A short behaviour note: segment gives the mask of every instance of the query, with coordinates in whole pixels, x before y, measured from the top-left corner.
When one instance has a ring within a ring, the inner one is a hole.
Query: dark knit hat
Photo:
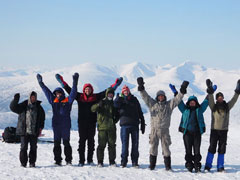
[[[222,92],[218,92],[216,95],[216,101],[220,95],[221,96],[224,98],[224,96]]]

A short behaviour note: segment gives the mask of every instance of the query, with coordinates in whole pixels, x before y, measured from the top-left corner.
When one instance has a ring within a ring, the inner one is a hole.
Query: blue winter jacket
[[[184,135],[187,131],[187,128],[189,123],[190,111],[189,102],[192,100],[194,100],[197,104],[196,114],[197,118],[198,125],[200,129],[200,133],[203,134],[205,131],[205,125],[203,113],[204,113],[208,106],[208,100],[205,98],[203,102],[199,106],[198,100],[196,96],[190,96],[186,104],[186,106],[182,100],[178,106],[178,107],[182,114],[181,123],[180,121],[179,131],[183,133]]]
[[[77,82],[73,82],[73,86],[70,94],[69,97],[65,97],[65,94],[62,88],[57,88],[52,92],[51,92],[46,85],[42,82],[40,83],[39,84],[43,91],[49,102],[52,106],[53,115],[52,120],[52,127],[54,128],[58,127],[63,128],[71,128],[71,119],[70,114],[72,106],[72,104],[76,96],[77,92]],[[61,98],[60,99],[56,98],[56,94],[55,96],[56,91],[60,91],[62,94]]]

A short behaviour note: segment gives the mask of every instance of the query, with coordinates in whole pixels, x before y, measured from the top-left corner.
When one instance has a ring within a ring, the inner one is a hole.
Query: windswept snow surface
[[[177,108],[173,111],[170,130],[172,140],[172,144],[170,148],[172,153],[172,164],[173,172],[166,172],[164,169],[163,159],[161,153],[161,146],[159,146],[159,152],[156,169],[153,171],[148,170],[149,160],[149,146],[150,116],[147,108],[141,99],[137,90],[136,82],[136,78],[140,76],[144,77],[145,86],[150,95],[154,98],[157,91],[161,89],[165,91],[169,100],[173,95],[168,86],[169,83],[175,84],[178,90],[183,80],[190,81],[187,95],[183,98],[185,102],[190,95],[196,95],[200,102],[206,97],[206,88],[205,81],[208,77],[218,86],[218,90],[224,93],[226,100],[230,100],[233,95],[237,80],[240,79],[240,70],[227,71],[219,69],[207,68],[192,62],[186,62],[177,66],[165,65],[167,66],[154,66],[136,62],[127,65],[107,67],[89,63],[82,64],[78,66],[55,70],[23,69],[12,69],[4,68],[0,69],[0,100],[0,133],[7,126],[16,126],[17,115],[9,111],[9,105],[15,93],[21,93],[20,102],[26,99],[30,91],[35,90],[38,94],[38,99],[41,100],[47,115],[45,126],[43,140],[52,140],[51,120],[52,112],[50,107],[36,80],[36,73],[41,73],[45,84],[52,90],[56,87],[60,86],[55,79],[55,74],[60,73],[69,84],[72,85],[72,75],[75,71],[79,73],[79,78],[78,91],[81,92],[84,83],[91,83],[94,87],[94,92],[99,92],[110,86],[114,82],[116,77],[123,76],[124,80],[121,86],[116,92],[120,92],[122,85],[127,84],[131,88],[131,92],[138,97],[144,110],[147,127],[144,135],[140,134],[139,150],[140,154],[139,160],[140,168],[136,169],[131,167],[131,161],[130,156],[127,168],[119,168],[121,151],[120,128],[117,124],[117,156],[116,161],[119,167],[109,167],[107,147],[105,150],[105,167],[101,168],[87,165],[83,167],[77,167],[79,158],[77,150],[78,146],[77,117],[77,102],[74,103],[72,114],[72,120],[71,143],[73,151],[73,166],[66,166],[64,160],[62,168],[54,165],[53,148],[53,143],[38,142],[38,155],[36,164],[37,168],[24,168],[20,167],[19,156],[20,144],[11,144],[0,142],[0,149],[1,153],[0,160],[0,179],[88,179],[185,179],[240,179],[240,143],[239,100],[231,111],[228,139],[227,152],[225,158],[225,165],[226,173],[220,173],[216,172],[216,164],[217,158],[215,154],[212,173],[200,173],[196,174],[187,172],[185,168],[185,151],[182,138],[182,134],[178,131],[181,115]],[[206,132],[202,137],[201,154],[202,152],[202,163],[204,167],[209,141],[211,117],[209,107],[205,113]],[[96,152],[94,155],[94,162],[97,163]],[[97,134],[95,137],[96,142],[95,149],[97,146]]]

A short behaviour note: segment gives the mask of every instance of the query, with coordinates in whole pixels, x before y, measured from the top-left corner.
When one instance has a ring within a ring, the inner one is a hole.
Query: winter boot
[[[150,170],[154,170],[156,165],[157,156],[154,156],[150,154],[149,161],[150,159],[150,163],[149,168]]]
[[[103,162],[102,161],[98,161],[98,167],[103,167]]]
[[[171,157],[170,156],[168,157],[164,157],[164,162],[166,171],[172,170],[171,169]]]
[[[35,168],[35,163],[30,163],[29,167],[31,168]]]
[[[109,164],[111,165],[109,166],[116,167],[117,166],[115,161],[114,160],[110,160]]]
[[[218,154],[217,165],[217,171],[219,172],[223,172],[224,170],[224,154]]]
[[[194,166],[192,162],[187,162],[186,161],[185,166],[189,172],[192,172]]]
[[[214,154],[213,154],[209,152],[208,152],[206,160],[206,162],[204,170],[209,171],[210,171],[211,167],[212,169],[212,164],[214,156]]]

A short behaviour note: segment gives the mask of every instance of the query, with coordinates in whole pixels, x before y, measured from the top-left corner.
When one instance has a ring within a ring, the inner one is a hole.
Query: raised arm
[[[46,87],[42,80],[42,76],[39,74],[37,74],[37,79],[39,84],[48,100],[50,104],[52,104],[55,98],[53,94],[49,89],[47,86]]]
[[[73,75],[73,84],[69,97],[69,103],[73,103],[73,102],[76,97],[77,93],[77,87],[79,75],[80,74],[76,73]]]
[[[211,110],[213,110],[215,105],[213,94],[216,90],[217,89],[217,85],[213,85],[212,81],[209,79],[206,80],[207,89],[208,97],[207,96],[208,100],[208,103]]]
[[[20,94],[18,93],[14,95],[14,98],[10,104],[10,108],[12,112],[19,114],[23,112],[25,110],[22,103],[20,104],[18,103],[20,98]]]
[[[187,81],[183,81],[183,82],[180,89],[180,93],[176,92],[173,93],[176,94],[174,98],[170,100],[170,107],[172,110],[177,106],[178,106],[181,101],[182,101],[184,94],[188,93],[187,92],[187,88],[189,84],[189,82]],[[175,89],[175,86],[174,87]]]
[[[143,79],[142,77],[138,77],[137,79],[138,87],[138,91],[140,91],[140,94],[142,98],[148,107],[150,108],[157,102],[152,98],[151,98],[145,90],[144,84],[145,84]]]
[[[56,74],[55,76],[57,81],[59,82],[62,87],[63,88],[64,88],[67,93],[70,94],[72,90],[72,88],[65,82],[63,78],[60,74]],[[75,99],[78,100],[80,97],[82,93],[77,92]]]
[[[207,97],[206,97],[201,104],[200,107],[203,113],[204,112],[205,112],[209,104],[209,101]]]
[[[237,83],[237,86],[236,87],[234,96],[232,98],[228,103],[229,110],[234,106],[237,101],[238,98],[240,93],[240,78]]]

